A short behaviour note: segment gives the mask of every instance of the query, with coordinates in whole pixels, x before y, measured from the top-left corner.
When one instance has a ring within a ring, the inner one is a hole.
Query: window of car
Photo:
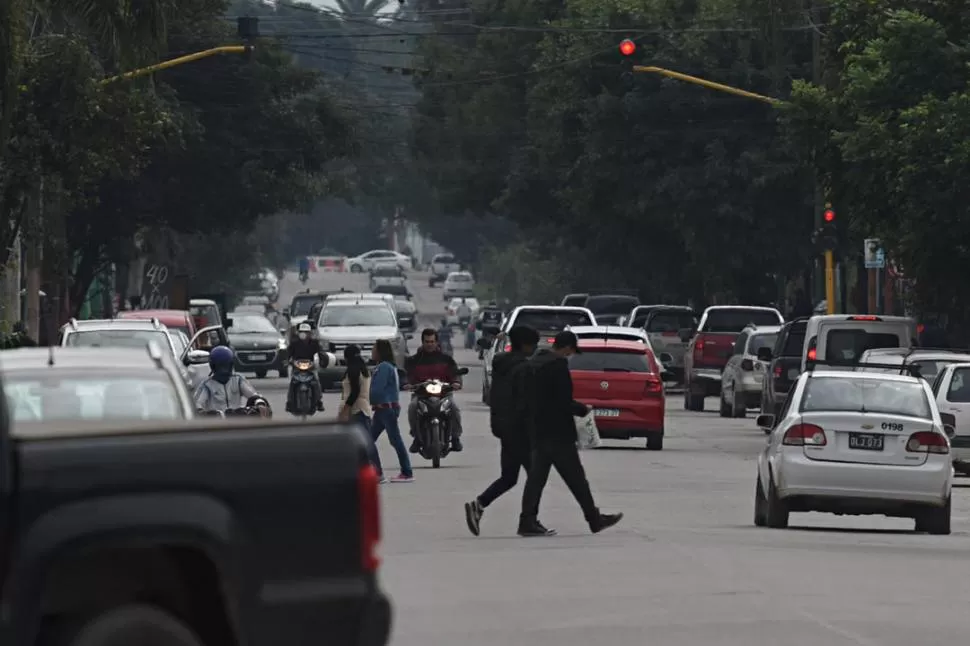
[[[390,294],[396,296],[407,296],[409,292],[405,284],[395,284],[393,285],[379,285],[374,288],[372,293],[383,294]]]
[[[946,401],[954,403],[970,403],[970,369],[966,368],[955,368],[946,395]]]
[[[112,347],[145,348],[150,341],[154,341],[163,349],[169,347],[167,333],[161,330],[147,329],[143,330],[121,329],[101,329],[99,330],[82,330],[70,332],[67,337],[66,345],[73,347]]]
[[[912,359],[908,363],[917,367],[919,371],[919,376],[925,379],[929,382],[933,382],[946,366],[953,363],[962,363],[964,360],[930,359]]]
[[[825,350],[825,361],[839,364],[844,363],[855,364],[866,350],[885,348],[896,348],[901,347],[901,341],[898,335],[894,333],[875,333],[857,328],[830,329],[827,334]]]
[[[357,304],[346,306],[327,306],[321,314],[320,327],[328,327],[371,326],[396,326],[396,317],[386,306],[362,306]]]
[[[327,298],[323,295],[315,295],[309,296],[295,297],[291,303],[290,310],[290,316],[306,316],[315,303],[323,302]]]
[[[738,333],[751,323],[757,326],[776,326],[782,323],[780,316],[775,311],[769,310],[739,307],[735,308],[713,309],[708,311],[702,331],[714,333]]]
[[[233,317],[233,325],[230,331],[233,334],[260,334],[271,333],[276,334],[277,330],[273,325],[265,316],[249,314],[241,314]]]
[[[597,295],[588,297],[585,303],[585,307],[591,310],[595,315],[602,314],[611,314],[624,315],[640,304],[639,298],[633,296],[615,295]]]
[[[651,311],[638,312],[632,325],[638,327],[645,325],[648,333],[667,334],[675,337],[681,328],[695,328],[697,321],[695,315],[689,311],[678,311],[674,310],[660,311],[655,310]]]
[[[439,255],[434,258],[433,263],[440,263],[451,264],[455,262],[454,256],[448,255]]]
[[[156,377],[141,373],[120,372],[113,374],[99,374],[94,370],[76,375],[40,374],[9,372],[5,375],[4,391],[9,409],[15,422],[36,422],[56,420],[90,420],[113,419],[169,420],[183,419],[184,415],[177,392],[169,379],[160,371]]]
[[[770,349],[774,347],[777,337],[777,333],[754,333],[748,340],[746,352],[749,354],[757,356],[758,351],[762,348],[768,348]]]
[[[780,350],[779,356],[788,357],[800,357],[803,350],[807,328],[806,324],[802,323],[797,325],[793,324],[784,340],[784,345]]]
[[[528,326],[538,331],[547,332],[556,332],[561,331],[567,327],[590,326],[595,324],[588,314],[582,311],[542,310],[530,310],[526,309],[518,312],[514,320],[514,326]]]
[[[747,343],[749,336],[749,332],[745,331],[740,334],[735,340],[733,346],[733,355],[740,355],[744,354]]]
[[[577,353],[571,358],[569,367],[570,371],[594,371],[640,373],[652,373],[652,368],[645,352],[626,350],[617,350],[583,349],[582,353]]]
[[[932,417],[931,407],[921,383],[874,378],[850,378],[834,377],[813,377],[808,380],[805,393],[801,401],[801,412],[829,411],[838,412],[867,412],[909,416],[927,419]]]

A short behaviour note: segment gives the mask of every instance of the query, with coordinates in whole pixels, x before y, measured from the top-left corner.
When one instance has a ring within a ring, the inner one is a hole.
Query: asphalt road
[[[382,490],[385,528],[383,582],[395,606],[392,646],[588,646],[666,646],[839,645],[928,646],[961,643],[970,633],[970,578],[965,561],[970,555],[970,496],[965,488],[953,492],[953,535],[944,537],[913,534],[911,521],[795,513],[789,530],[759,529],[752,525],[755,456],[766,441],[752,419],[721,419],[711,398],[704,413],[685,413],[680,396],[669,397],[664,451],[648,453],[639,442],[607,441],[605,447],[582,455],[595,496],[604,511],[624,511],[625,517],[617,527],[591,536],[576,505],[557,476],[552,476],[543,499],[541,520],[560,531],[557,537],[524,539],[515,536],[522,483],[485,513],[481,537],[471,537],[464,523],[462,504],[476,495],[498,474],[498,446],[488,429],[487,408],[479,402],[481,367],[474,352],[459,350],[458,361],[472,370],[458,399],[464,414],[465,452],[448,456],[438,471],[417,456],[415,483],[386,485]],[[415,278],[412,285],[421,314],[438,319],[443,307],[440,291]],[[340,287],[366,288],[366,278],[344,274],[315,274],[309,285],[316,289]],[[256,380],[282,413],[284,380]],[[385,438],[378,443],[389,474],[397,461]],[[290,274],[284,281],[282,301],[287,303],[299,286]],[[336,410],[337,394],[327,394],[328,417]]]

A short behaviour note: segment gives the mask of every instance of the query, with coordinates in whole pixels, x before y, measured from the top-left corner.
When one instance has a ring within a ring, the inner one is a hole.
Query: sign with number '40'
[[[142,283],[142,296],[141,309],[169,309],[169,268],[166,264],[156,263],[148,263],[145,268]]]

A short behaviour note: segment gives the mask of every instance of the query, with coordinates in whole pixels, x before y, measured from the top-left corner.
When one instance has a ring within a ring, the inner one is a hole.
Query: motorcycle
[[[451,430],[450,423],[452,402],[447,396],[456,390],[455,385],[435,379],[422,382],[414,386],[417,401],[418,427],[417,432],[421,448],[420,455],[426,459],[431,460],[433,468],[439,468],[441,459],[447,456],[451,450]],[[468,374],[468,368],[460,368],[458,375]]]
[[[314,369],[314,361],[304,359],[295,361],[290,384],[295,384],[292,399],[291,413],[304,419],[314,414],[317,410],[315,393],[316,385],[316,377]]]

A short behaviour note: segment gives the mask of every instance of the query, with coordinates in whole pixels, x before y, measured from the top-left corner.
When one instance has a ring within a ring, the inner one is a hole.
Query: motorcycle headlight
[[[286,339],[282,338],[281,337],[278,341],[278,349],[281,350],[285,350],[287,347],[287,343]]]

